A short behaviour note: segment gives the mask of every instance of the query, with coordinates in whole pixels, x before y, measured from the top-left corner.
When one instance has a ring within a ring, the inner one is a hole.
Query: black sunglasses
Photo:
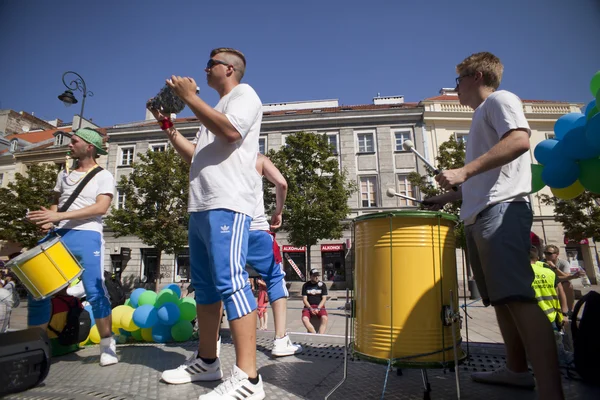
[[[458,77],[455,78],[456,84],[457,87],[460,83],[465,77],[473,76],[476,74],[465,74],[467,75],[462,75]]]
[[[544,254],[548,255],[552,255],[556,253],[550,252],[544,252]]]
[[[218,64],[229,66],[231,65],[233,69],[233,67],[232,65],[224,61],[219,60],[210,58],[207,63],[206,68],[209,69]]]

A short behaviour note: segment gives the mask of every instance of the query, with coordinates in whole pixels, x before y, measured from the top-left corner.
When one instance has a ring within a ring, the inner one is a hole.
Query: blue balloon
[[[553,150],[560,156],[561,155],[574,160],[582,160],[600,157],[600,149],[589,143],[586,135],[586,131],[585,127],[576,127],[568,132],[565,136]]]
[[[554,139],[546,139],[537,144],[534,150],[534,156],[538,163],[544,165],[548,163],[552,160],[554,156],[552,151],[559,142]]]
[[[84,307],[84,310],[88,311],[91,321],[91,326],[94,326],[95,324],[95,319],[93,313],[92,306],[89,304]]]
[[[179,308],[177,304],[169,303],[165,303],[157,310],[159,324],[168,325],[170,326],[174,324],[179,320],[180,316],[180,312]]]
[[[158,318],[157,311],[153,305],[146,304],[138,307],[133,314],[133,320],[136,325],[141,328],[150,328],[154,326],[158,322]]]
[[[588,121],[586,127],[586,139],[589,145],[590,145],[597,149],[600,149],[600,113],[597,114]]]
[[[169,289],[173,291],[177,296],[179,298],[181,298],[181,289],[177,284],[173,283],[164,287],[163,290],[165,289]]]
[[[137,288],[131,293],[130,300],[130,304],[133,308],[137,308],[140,295],[146,291],[146,289],[142,288]]]
[[[584,114],[580,113],[570,113],[562,116],[557,120],[554,126],[554,130],[556,137],[556,139],[560,140],[572,129],[579,126],[585,126],[586,122],[586,118]]]
[[[171,330],[171,326],[161,325],[162,324],[158,324],[152,328],[152,337],[155,342],[160,343],[164,343],[168,342],[172,340]]]
[[[585,109],[584,113],[586,117],[587,118],[590,112],[593,110],[597,103],[595,99],[588,103],[588,104]]]
[[[578,179],[580,172],[580,168],[576,161],[561,157],[557,157],[545,166],[542,172],[542,181],[551,188],[557,188],[555,189],[565,188],[573,184]]]

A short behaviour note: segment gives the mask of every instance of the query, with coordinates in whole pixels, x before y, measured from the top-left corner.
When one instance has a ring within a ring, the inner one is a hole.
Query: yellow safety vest
[[[538,303],[551,322],[555,322],[562,323],[563,317],[557,293],[554,285],[556,277],[556,274],[551,269],[544,267],[544,262],[539,261],[531,265],[535,274],[535,278],[532,284]]]

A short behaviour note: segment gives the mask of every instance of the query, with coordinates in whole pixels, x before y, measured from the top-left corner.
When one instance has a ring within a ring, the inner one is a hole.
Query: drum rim
[[[5,264],[5,268],[12,268],[15,266],[19,266],[19,264],[29,260],[34,257],[42,253],[42,249],[46,249],[52,246],[58,241],[60,241],[60,237],[55,237],[35,246],[9,261],[9,262]]]
[[[400,216],[403,217],[437,218],[440,218],[454,222],[458,222],[458,216],[449,213],[438,211],[430,211],[400,210],[397,211],[381,212],[371,213],[359,216],[354,218],[353,222],[360,222],[366,220],[383,218]]]

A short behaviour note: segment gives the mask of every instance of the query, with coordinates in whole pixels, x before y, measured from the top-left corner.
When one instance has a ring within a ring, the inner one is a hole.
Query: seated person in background
[[[320,274],[319,270],[315,268],[310,271],[310,280],[303,285],[302,292],[304,307],[302,311],[302,320],[304,325],[309,333],[316,333],[316,331],[310,320],[311,316],[316,316],[320,318],[321,322],[319,329],[319,333],[325,333],[327,327],[328,315],[325,306],[328,292],[325,284],[319,280]]]

